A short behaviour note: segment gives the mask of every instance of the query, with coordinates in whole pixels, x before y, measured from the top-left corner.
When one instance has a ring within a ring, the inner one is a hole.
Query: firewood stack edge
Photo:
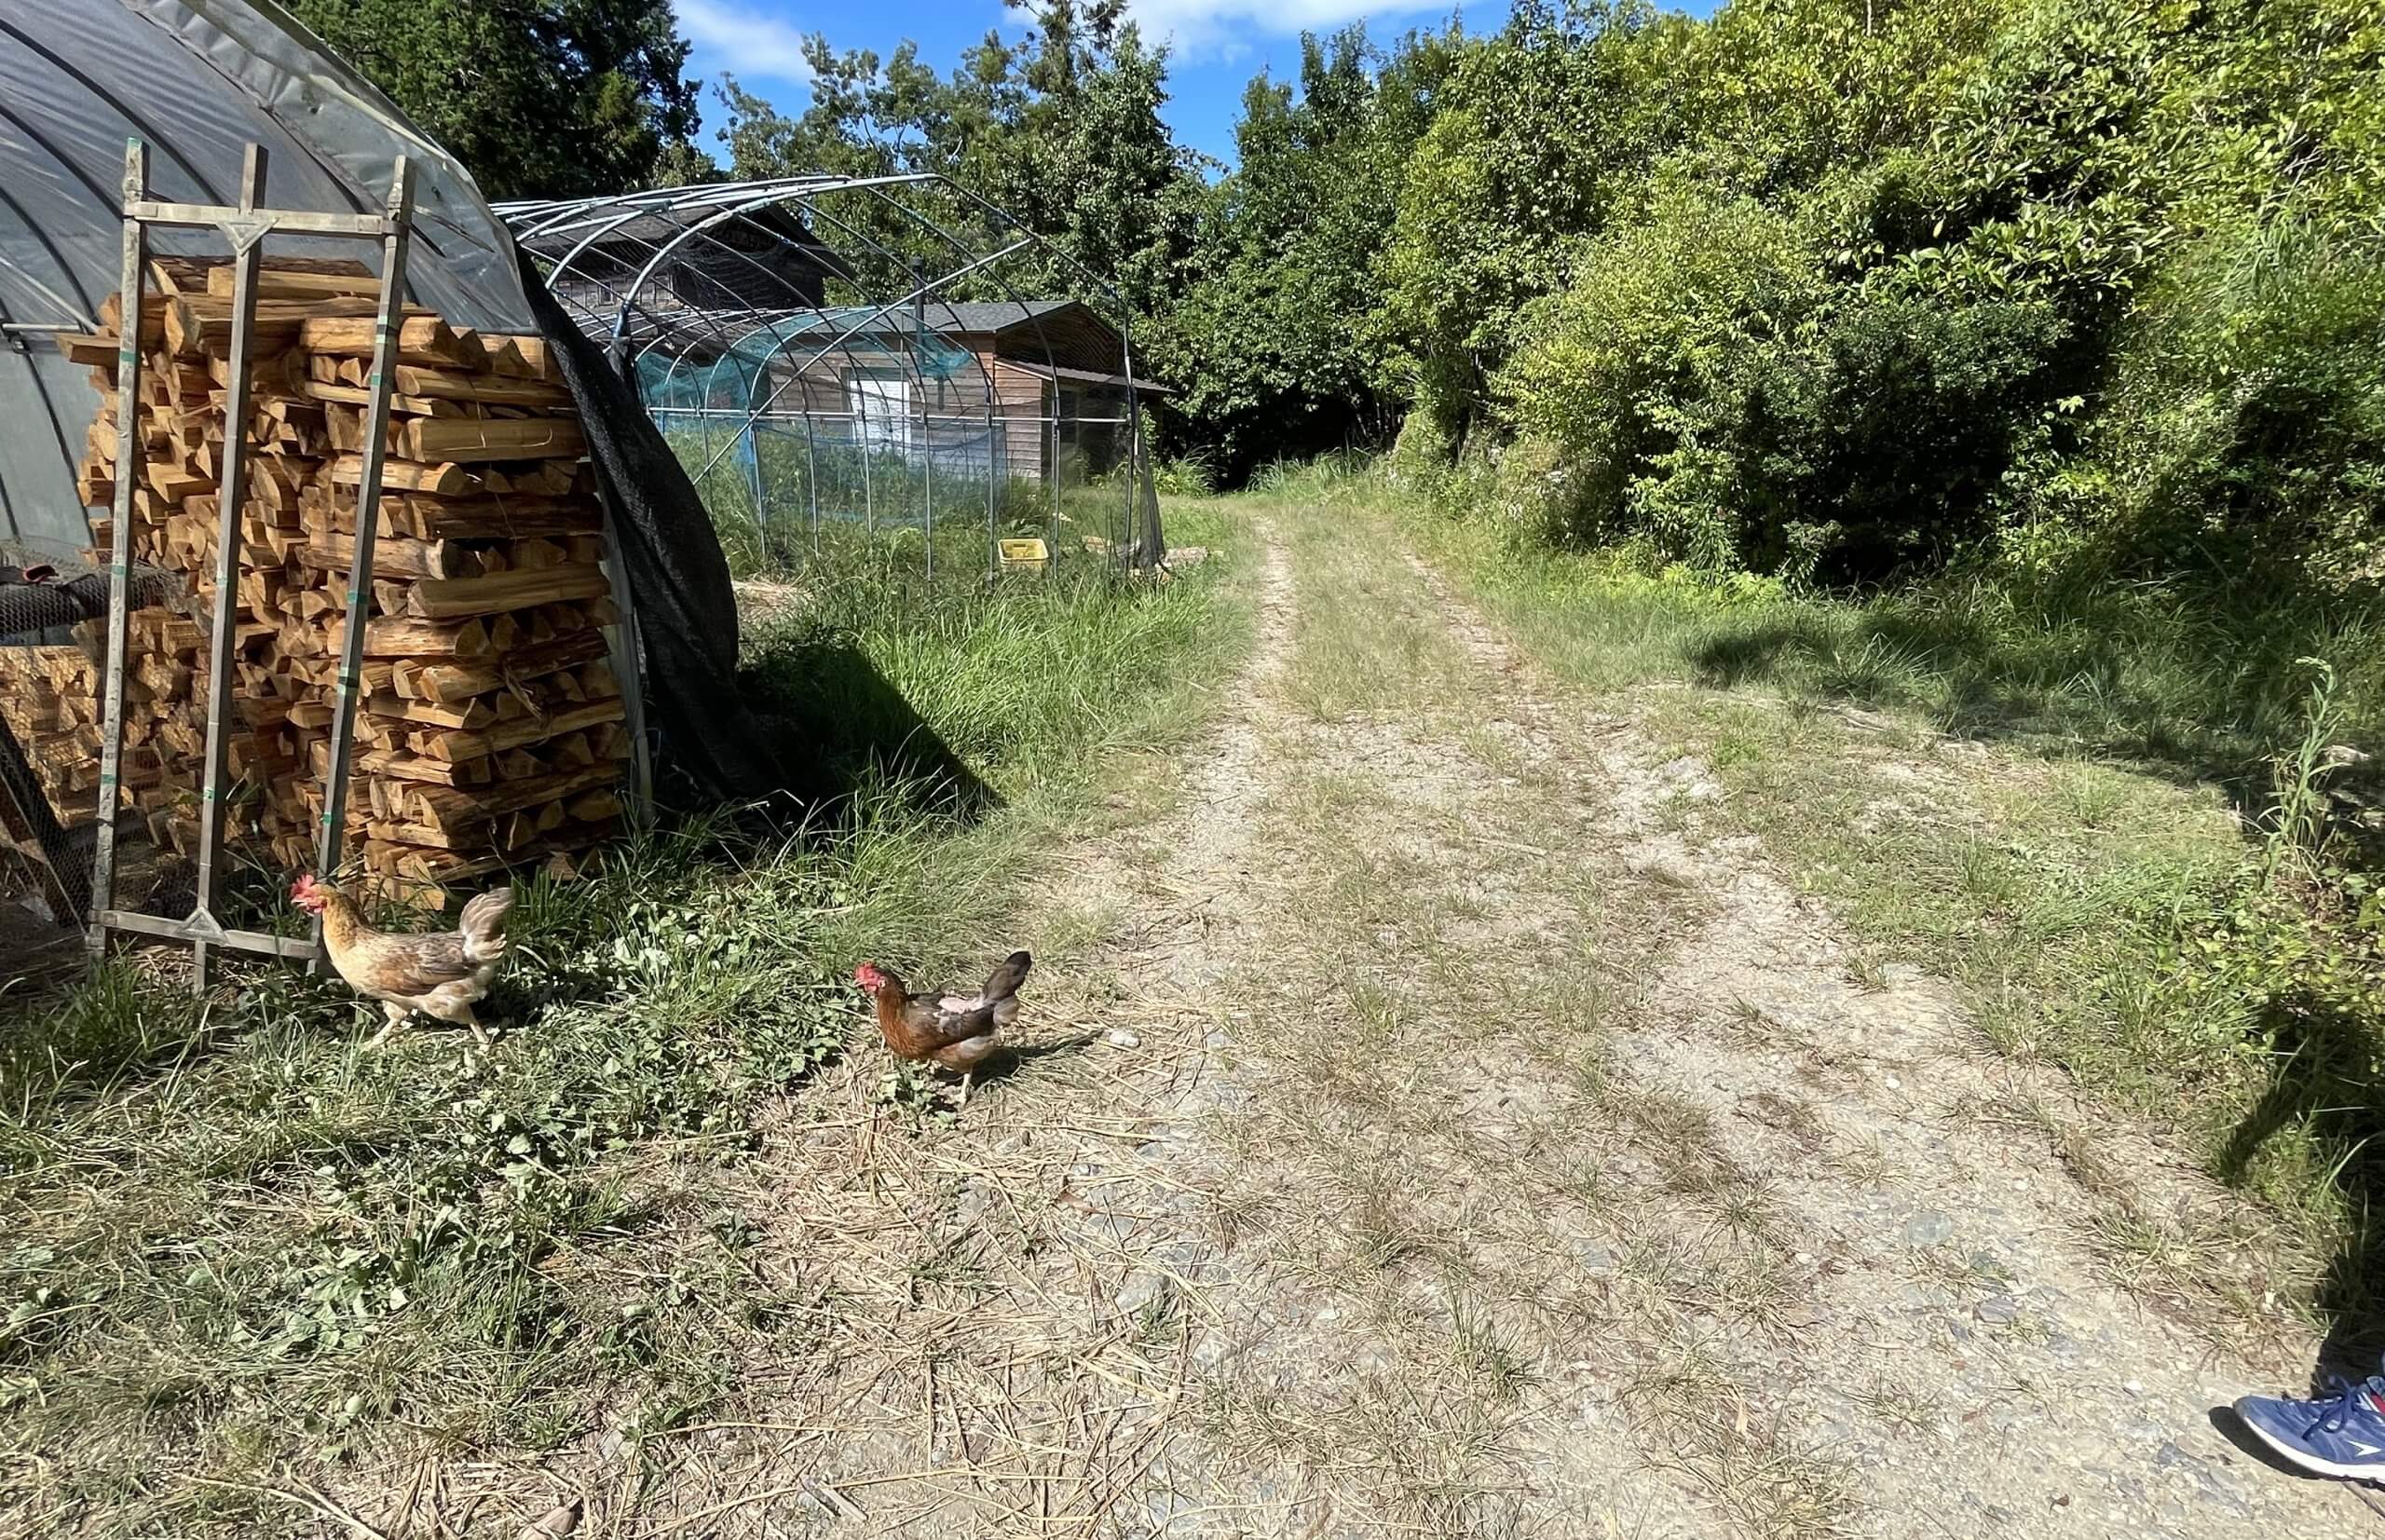
[[[537,855],[582,851],[617,828],[624,709],[603,629],[619,619],[602,562],[602,520],[577,415],[541,339],[476,334],[409,307],[398,340],[345,847],[386,893],[418,898]],[[322,808],[362,459],[377,281],[359,263],[266,258],[252,336],[248,465],[235,620],[238,726],[230,740],[231,833],[283,870],[311,867]],[[143,484],[133,491],[132,558],[188,578],[188,606],[134,611],[128,628],[125,786],[161,849],[195,850],[206,720],[207,665],[229,373],[232,268],[221,261],[157,258],[142,308]],[[94,815],[102,625],[82,628],[77,648],[6,648],[10,715],[65,821]],[[78,474],[79,496],[95,511],[94,559],[107,560],[117,431],[115,370],[122,306],[111,295],[98,333],[58,339],[68,358],[89,364],[102,401]]]

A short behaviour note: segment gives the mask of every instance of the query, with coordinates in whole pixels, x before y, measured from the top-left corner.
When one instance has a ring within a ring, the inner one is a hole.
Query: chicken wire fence
[[[939,176],[817,177],[689,188],[599,199],[500,205],[498,211],[575,321],[605,348],[688,469],[738,570],[774,569],[861,545],[918,564],[927,575],[1081,563],[1145,566],[1163,553],[1146,413],[1162,388],[1138,375],[1126,309],[1110,290],[988,203]]]

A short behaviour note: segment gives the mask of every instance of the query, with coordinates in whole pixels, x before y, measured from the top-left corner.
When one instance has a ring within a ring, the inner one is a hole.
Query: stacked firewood
[[[97,815],[101,708],[99,672],[84,647],[61,645],[0,647],[0,717],[24,755],[61,826],[87,825]],[[129,664],[125,682],[126,727],[122,781],[134,810],[151,815],[152,829],[163,842],[169,840],[180,787],[169,772],[204,745],[190,708],[192,673],[203,642],[192,621],[160,609],[135,611],[129,625],[140,652],[138,666]]]
[[[602,560],[601,518],[578,420],[541,339],[477,334],[410,307],[400,324],[374,562],[348,815],[348,846],[390,889],[461,881],[543,852],[579,850],[610,833],[620,813],[617,761],[627,753],[621,698],[602,629],[618,620]],[[378,285],[359,264],[266,259],[254,329],[235,628],[238,719],[230,742],[231,770],[252,788],[234,822],[279,865],[309,865],[321,814],[350,585]],[[143,484],[132,491],[133,558],[185,575],[192,588],[170,730],[161,729],[159,776],[171,788],[194,786],[201,772],[206,680],[204,627],[212,622],[234,275],[226,265],[163,259],[142,306]],[[101,333],[60,339],[68,357],[89,363],[103,402],[78,474],[82,497],[97,510],[113,505],[116,439],[114,369],[122,307],[111,296]],[[136,672],[158,661],[136,620],[129,656]],[[113,533],[102,518],[94,544],[104,552]]]

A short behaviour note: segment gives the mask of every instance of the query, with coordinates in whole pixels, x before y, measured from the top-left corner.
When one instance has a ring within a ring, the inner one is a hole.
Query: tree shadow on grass
[[[2385,1342],[2385,1234],[2378,1220],[2385,1212],[2385,1078],[2378,1070],[2385,1048],[2374,1023],[2348,1011],[2298,1002],[2271,1008],[2269,1026],[2277,1057],[2269,1086],[2232,1133],[2217,1160],[2217,1177],[2231,1187],[2242,1188],[2263,1145],[2284,1130],[2299,1127],[2318,1149],[2341,1152],[2329,1179],[2343,1197],[2350,1225],[2316,1291],[2315,1302],[2329,1320],[2329,1329],[2311,1375],[2314,1392],[2328,1392],[2345,1376],[2356,1380],[2375,1372]]]
[[[1697,644],[1689,657],[1701,683],[1719,689],[1759,684],[1791,694],[1922,715],[1953,737],[2002,743],[2032,752],[2071,754],[2084,746],[2179,784],[2217,784],[2234,793],[2256,786],[2267,763],[2244,726],[2280,700],[2240,668],[2228,680],[2237,694],[2198,698],[2191,713],[2179,705],[2201,682],[2130,658],[2119,644],[2078,622],[2014,638],[1975,615],[1901,606],[1839,614],[1810,612],[1750,619],[1717,630]]]
[[[973,824],[1002,807],[1001,797],[953,750],[852,638],[830,630],[773,638],[740,674],[739,688],[773,729],[785,796],[807,814],[832,809],[865,791],[893,795],[906,808]]]

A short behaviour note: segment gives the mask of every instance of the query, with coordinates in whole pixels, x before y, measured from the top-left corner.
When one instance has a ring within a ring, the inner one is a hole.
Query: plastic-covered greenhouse
[[[686,188],[572,202],[500,205],[498,211],[580,327],[605,346],[688,468],[735,559],[751,567],[854,540],[888,542],[934,569],[1095,560],[1141,566],[1163,551],[1148,455],[1147,403],[1161,388],[1138,374],[1124,307],[1106,287],[980,199],[939,176],[819,178]]]

